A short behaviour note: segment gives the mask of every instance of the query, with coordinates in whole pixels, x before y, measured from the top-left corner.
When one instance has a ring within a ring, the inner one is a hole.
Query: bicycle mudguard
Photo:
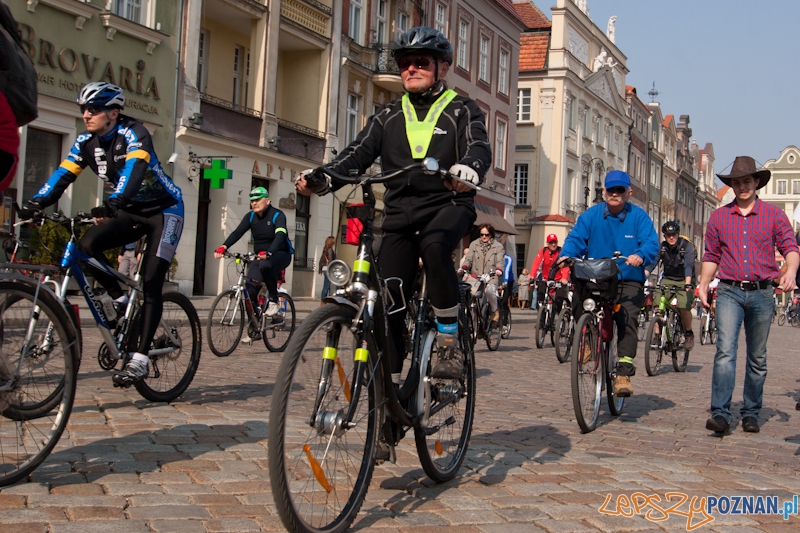
[[[349,300],[345,298],[337,296],[328,296],[323,299],[323,302],[332,303],[345,304],[357,310],[360,310],[360,306]]]

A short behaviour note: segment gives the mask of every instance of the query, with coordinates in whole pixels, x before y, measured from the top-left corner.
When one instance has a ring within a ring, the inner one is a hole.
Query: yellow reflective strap
[[[150,155],[147,151],[143,150],[134,150],[136,151],[129,152],[126,156],[126,161],[132,159],[141,159],[147,162],[151,161],[150,160]]]
[[[334,360],[336,359],[338,350],[334,347],[329,347],[325,346],[323,350],[323,359]]]
[[[448,88],[434,103],[428,111],[425,118],[420,122],[417,117],[416,111],[410,101],[408,93],[404,94],[402,98],[402,107],[405,119],[406,132],[413,159],[423,159],[426,155],[435,131],[435,127],[446,106],[457,96],[456,92]]]
[[[369,353],[367,349],[361,348],[356,348],[355,352],[354,360],[357,361],[363,362],[367,362]]]
[[[370,265],[369,261],[363,260],[356,260],[354,263],[354,272],[367,273],[367,275],[370,271]]]
[[[622,356],[624,357],[620,357],[618,361],[620,363],[627,363],[632,364],[633,362],[633,358],[626,356]]]
[[[240,263],[240,258],[237,257],[235,260],[235,263],[238,264]]]
[[[275,230],[275,232],[276,234],[280,232],[287,234],[288,234],[286,228],[278,227]]]

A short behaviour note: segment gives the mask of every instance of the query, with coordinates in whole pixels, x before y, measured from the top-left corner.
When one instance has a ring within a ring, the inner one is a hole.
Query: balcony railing
[[[222,99],[208,94],[200,93],[201,100],[222,107],[244,114],[258,118],[261,118],[261,112],[257,110],[228,101]]]
[[[399,69],[392,56],[391,51],[391,46],[386,44],[374,44],[370,47],[377,51],[377,59],[375,69],[374,71],[379,74],[390,74],[399,75]]]
[[[311,128],[278,118],[278,130],[279,144],[276,146],[279,152],[312,161],[321,164],[324,159],[326,143],[323,132],[318,131]]]

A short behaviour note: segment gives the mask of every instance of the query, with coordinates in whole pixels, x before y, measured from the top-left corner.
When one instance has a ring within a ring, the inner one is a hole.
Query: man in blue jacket
[[[626,201],[631,197],[630,177],[624,172],[615,170],[608,173],[605,178],[605,202],[595,205],[579,217],[563,245],[559,262],[575,257],[582,258],[609,258],[617,251],[628,258],[625,264],[620,265],[622,276],[622,293],[619,311],[614,315],[618,328],[618,342],[619,364],[615,386],[617,396],[628,397],[634,392],[629,378],[635,374],[634,360],[637,347],[637,316],[644,302],[644,284],[645,278],[644,265],[654,262],[659,249],[658,237],[653,226],[653,222],[644,210]],[[581,302],[577,302],[578,311],[582,310]]]

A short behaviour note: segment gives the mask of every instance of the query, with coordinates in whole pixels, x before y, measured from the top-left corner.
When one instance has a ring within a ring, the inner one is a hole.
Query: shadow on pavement
[[[651,394],[645,394],[636,393],[626,400],[620,417],[627,421],[635,421],[653,411],[671,409],[677,405],[672,400]],[[598,425],[605,423],[604,418],[609,419],[617,418],[608,413],[607,405],[601,402],[601,418],[598,423]],[[602,409],[605,405],[605,411]]]

